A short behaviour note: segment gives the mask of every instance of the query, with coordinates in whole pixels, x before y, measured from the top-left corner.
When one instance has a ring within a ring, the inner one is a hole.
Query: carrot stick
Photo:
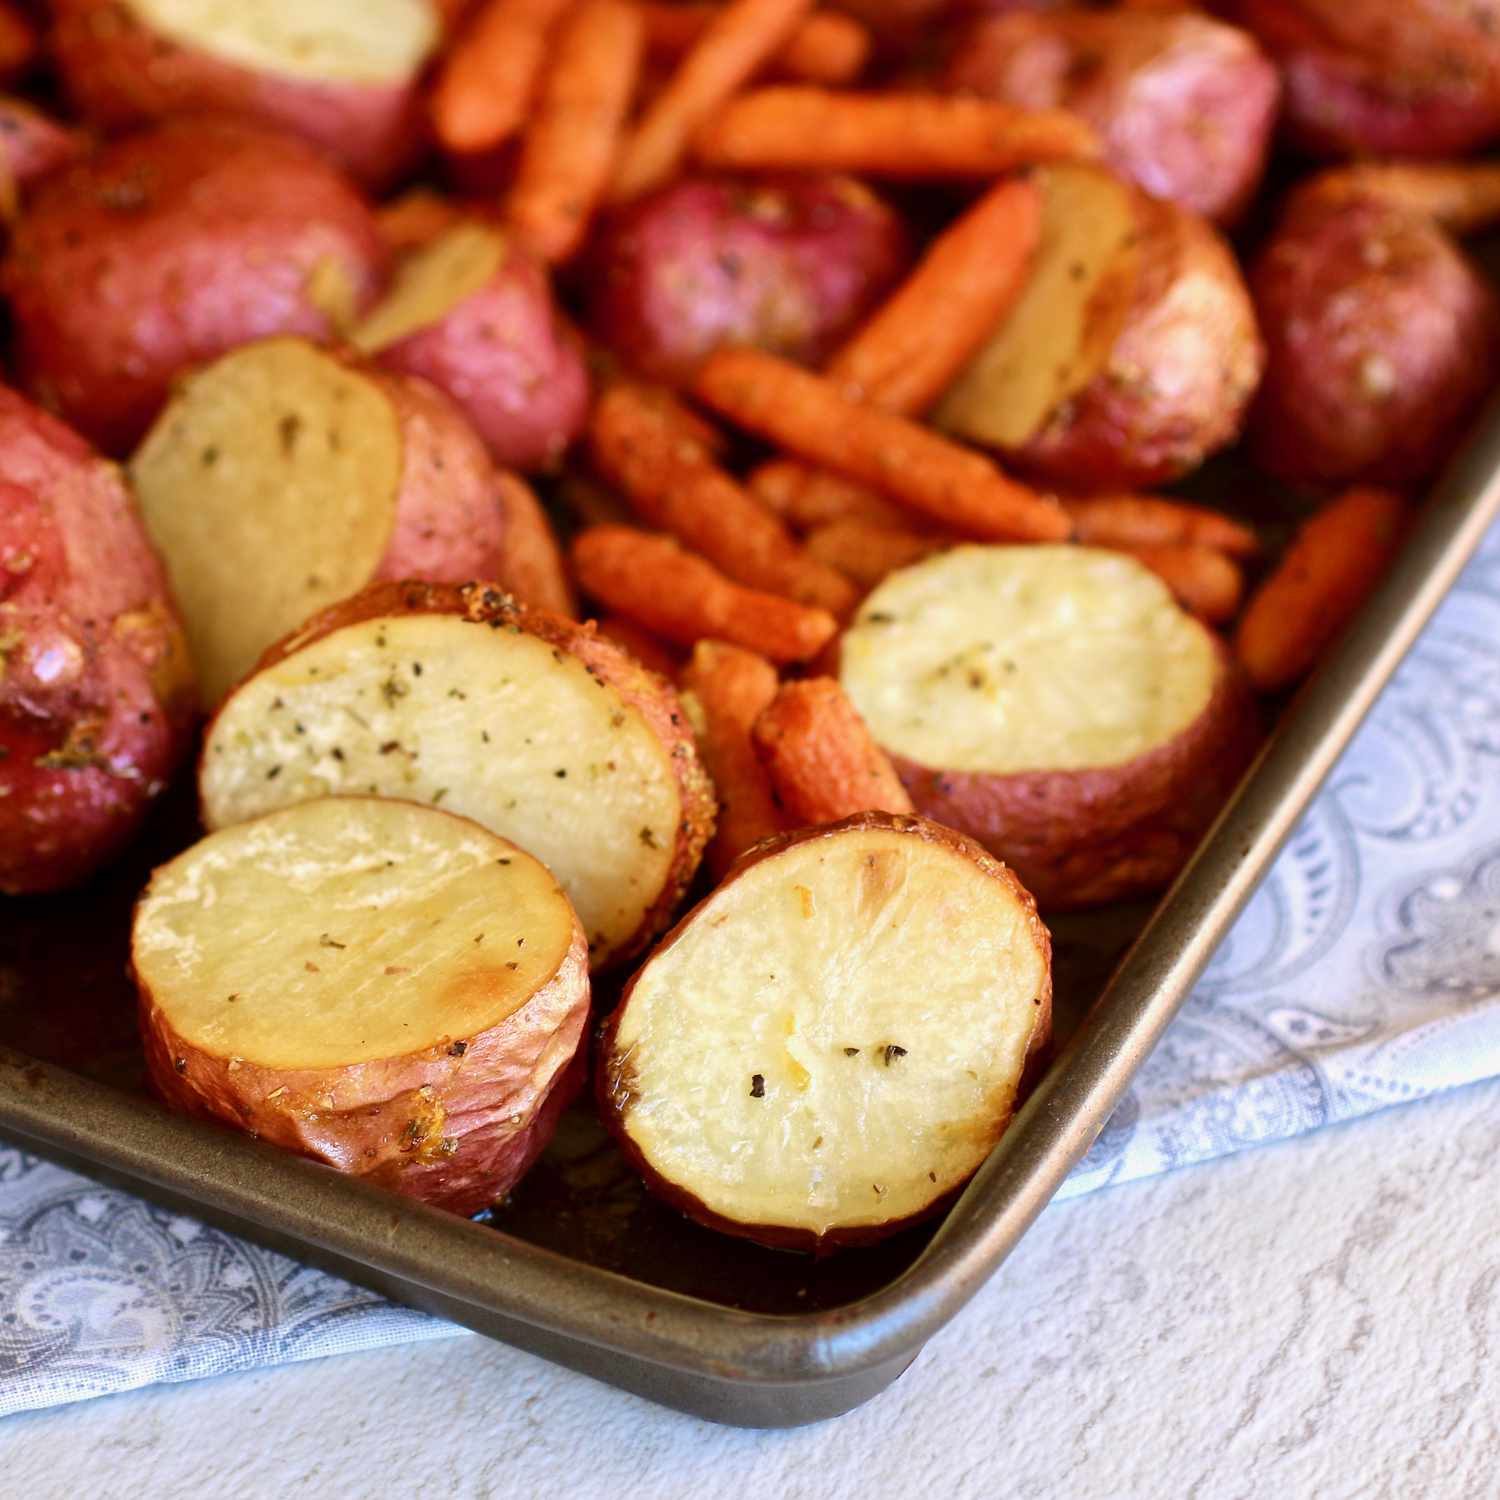
[[[525,133],[516,175],[504,213],[526,246],[546,261],[564,261],[578,249],[614,166],[629,106],[639,78],[644,36],[641,12],[626,0],[584,0],[559,25],[550,60],[542,74],[537,109]]]
[[[1094,157],[1098,149],[1095,134],[1080,118],[1058,110],[1027,111],[990,100],[920,93],[844,94],[809,87],[783,86],[758,89],[733,99],[694,133],[692,150],[700,164],[731,170],[832,170],[900,178],[987,178],[1033,163]]]
[[[774,356],[747,348],[715,352],[700,368],[693,388],[703,403],[797,456],[862,481],[903,505],[949,527],[984,539],[1061,540],[1070,533],[1067,517],[1053,501],[1009,479],[983,457],[909,421],[850,402],[829,381]]]
[[[911,514],[869,487],[823,469],[814,468],[796,460],[782,459],[765,461],[748,476],[747,485],[753,495],[797,529],[804,532],[827,523],[849,519],[887,527],[899,527],[911,524]]]
[[[737,582],[845,616],[855,603],[855,591],[841,574],[809,557],[793,538],[784,523],[713,462],[706,450],[679,431],[668,409],[654,404],[635,387],[621,382],[608,390],[596,404],[589,430],[591,453],[601,475],[624,495],[638,515],[651,526],[671,533]]]
[[[685,155],[692,133],[748,81],[761,66],[785,44],[809,10],[813,0],[734,0],[714,17],[659,95],[653,100],[623,149],[611,194],[616,201],[635,197],[671,177]]]
[[[580,588],[604,605],[669,640],[690,646],[703,637],[714,637],[758,651],[775,662],[802,661],[816,654],[838,630],[833,615],[769,594],[743,588],[669,538],[605,524],[584,530],[573,540],[571,557]]]
[[[1288,686],[1308,671],[1326,646],[1342,631],[1374,588],[1395,554],[1407,514],[1405,503],[1392,492],[1357,487],[1343,493],[1304,523],[1278,564],[1252,596],[1235,636],[1235,651],[1253,685],[1266,693]]]
[[[889,527],[854,518],[830,521],[810,531],[805,539],[809,554],[847,576],[864,591],[872,589],[892,572],[921,560],[948,545],[946,539],[900,527]]]
[[[377,227],[389,250],[400,253],[424,246],[465,217],[465,212],[455,201],[427,189],[418,188],[378,207],[376,211]]]
[[[12,83],[30,70],[38,55],[39,45],[36,29],[23,12],[6,0],[0,6],[0,83]]]
[[[491,0],[476,12],[445,57],[437,76],[431,102],[434,131],[440,143],[453,152],[467,154],[490,151],[514,135],[526,117],[553,26],[571,0]]]
[[[777,671],[763,656],[720,641],[705,640],[698,643],[681,675],[681,685],[701,709],[698,747],[719,795],[719,814],[715,832],[705,855],[711,871],[719,879],[742,852],[787,827],[750,737],[755,721],[777,695]]]
[[[818,677],[783,685],[770,705],[755,720],[751,738],[781,806],[796,825],[817,825],[873,809],[909,815],[914,807],[888,756],[875,744],[866,726],[836,680]]]
[[[528,485],[513,473],[502,471],[497,474],[497,494],[506,519],[499,582],[525,604],[570,618],[577,618],[577,602],[568,578],[560,546],[540,502]]]
[[[1250,528],[1215,510],[1154,496],[1112,495],[1080,499],[1063,499],[1061,503],[1073,523],[1075,540],[1083,544],[1118,548],[1187,545],[1210,548],[1233,558],[1251,558],[1259,554],[1259,540]]]
[[[1315,203],[1337,204],[1355,200],[1376,202],[1386,206],[1430,217],[1454,233],[1467,235],[1490,226],[1500,220],[1500,164],[1485,162],[1438,163],[1364,162],[1330,169],[1316,175],[1298,189],[1292,200],[1295,207]]]
[[[1017,179],[996,185],[934,241],[908,278],[826,366],[826,374],[851,398],[902,416],[918,416],[938,399],[994,331],[1025,285],[1040,236],[1042,198],[1033,183]]]
[[[598,634],[613,641],[629,652],[643,665],[671,681],[676,681],[681,664],[680,654],[670,644],[634,622],[619,615],[605,615],[596,622]]]
[[[1192,544],[1169,543],[1118,547],[1158,575],[1183,607],[1209,624],[1222,624],[1233,618],[1239,607],[1244,591],[1243,575],[1236,563],[1219,551]]]
[[[807,16],[795,29],[782,49],[770,59],[769,71],[783,78],[827,85],[847,85],[862,72],[873,46],[869,30],[849,15],[820,11]],[[722,7],[705,3],[670,3],[666,0],[649,0],[643,7],[648,47],[654,56],[675,61],[695,44]]]

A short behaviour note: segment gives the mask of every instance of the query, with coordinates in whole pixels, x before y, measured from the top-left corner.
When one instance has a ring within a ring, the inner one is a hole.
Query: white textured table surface
[[[1247,1500],[1252,1497],[1491,1499],[1500,1491],[1500,1409],[1490,1347],[1500,1343],[1500,1084],[1486,1084],[1210,1165],[1085,1197],[1049,1210],[999,1275],[890,1391],[855,1413],[818,1427],[779,1433],[736,1432],[664,1411],[485,1340],[468,1338],[142,1392],[10,1419],[0,1427],[4,1495],[196,1500],[201,1496],[642,1496],[644,1500],[799,1500],[803,1497],[888,1496],[926,1500],[1068,1496],[1072,1500]]]

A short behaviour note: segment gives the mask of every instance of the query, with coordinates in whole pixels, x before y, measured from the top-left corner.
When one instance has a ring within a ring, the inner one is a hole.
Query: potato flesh
[[[1135,560],[1111,552],[1080,547],[962,546],[893,574],[868,597],[842,643],[840,681],[879,744],[888,751],[933,769],[1000,774],[1122,765],[1174,738],[1203,712],[1215,688],[1219,663],[1210,635],[1177,606],[1163,583]]]
[[[390,291],[351,334],[351,344],[366,354],[374,354],[439,321],[455,306],[482,288],[499,269],[507,252],[503,235],[482,225],[460,224],[402,262]]]
[[[455,1038],[470,1038],[509,1017],[556,973],[573,939],[572,911],[549,871],[523,851],[462,819],[407,803],[341,798],[306,804],[212,834],[156,873],[138,908],[132,953],[139,980],[179,1037],[200,1051],[279,1069],[343,1066],[409,1054]]]
[[[717,890],[680,936],[648,962],[630,994],[612,1047],[629,1093],[623,1126],[657,1174],[733,1222],[794,1228],[819,1233],[909,1218],[964,1181],[984,1159],[1009,1117],[1047,977],[1027,913],[1009,885],[982,872],[963,854],[914,836],[876,828],[801,843],[756,864]]]
[[[940,428],[973,441],[1014,449],[1028,443],[1058,406],[1084,389],[1107,363],[1134,287],[1138,225],[1132,192],[1106,173],[1090,168],[1040,168],[1034,176],[1044,195],[1041,240],[1025,290],[994,335],[944,395],[933,419]]]
[[[379,387],[302,340],[276,339],[242,348],[214,363],[183,385],[130,463],[130,474],[148,531],[166,562],[206,704],[216,703],[268,646],[316,611],[355,592],[375,575],[393,532],[402,464],[402,442],[395,411]]]
[[[204,752],[200,789],[206,826],[221,827],[293,802],[332,794],[367,793],[439,804],[507,837],[549,865],[567,891],[585,928],[595,964],[635,933],[669,875],[682,811],[666,750],[640,713],[574,658],[533,636],[448,615],[416,614],[370,620],[335,631],[254,676],[234,694],[212,726]]]
[[[127,0],[128,7],[143,24],[179,45],[250,69],[299,79],[337,83],[401,84],[413,78],[438,41],[437,17],[429,0],[278,0]]]

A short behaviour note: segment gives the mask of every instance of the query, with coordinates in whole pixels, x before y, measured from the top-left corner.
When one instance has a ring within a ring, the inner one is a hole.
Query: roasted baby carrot
[[[626,0],[584,0],[561,22],[541,80],[537,108],[525,132],[515,179],[506,202],[505,217],[531,251],[547,261],[562,261],[578,250],[614,167],[629,106],[638,81],[644,38],[641,12]]]
[[[567,574],[562,552],[549,520],[535,494],[523,480],[506,470],[497,475],[497,494],[505,516],[500,582],[525,604],[571,618],[577,617],[577,604]]]
[[[589,429],[590,450],[597,470],[650,526],[671,533],[737,582],[845,616],[855,603],[855,591],[841,574],[809,556],[778,517],[731,478],[674,420],[673,407],[652,400],[650,392],[624,382],[609,388],[595,405]]]
[[[782,809],[795,826],[817,825],[873,809],[909,815],[914,807],[888,756],[875,744],[865,724],[837,682],[826,676],[783,685],[754,723],[752,741]]]
[[[792,459],[772,459],[758,466],[747,478],[747,486],[754,495],[796,529],[803,532],[834,521],[850,519],[893,528],[911,524],[911,514],[866,485]]]
[[[518,132],[531,105],[552,27],[569,4],[569,0],[490,0],[473,15],[446,56],[437,75],[431,103],[434,132],[442,145],[457,153],[468,154],[493,150]]]
[[[776,670],[762,655],[721,641],[699,641],[681,675],[681,685],[699,707],[698,746],[718,793],[719,811],[716,830],[705,856],[712,872],[720,879],[740,853],[788,826],[774,798],[768,777],[750,740],[754,723],[775,697],[779,686]]]
[[[572,542],[571,558],[579,587],[599,602],[669,640],[689,647],[705,637],[722,639],[758,652],[777,662],[804,661],[817,654],[839,628],[832,614],[735,584],[703,559],[683,549],[673,539],[620,526],[602,525],[583,530]]]
[[[376,220],[379,231],[388,248],[398,254],[424,246],[465,217],[464,209],[453,200],[428,189],[415,188],[376,208]]]
[[[1197,544],[1168,543],[1119,547],[1159,576],[1183,607],[1209,624],[1223,624],[1233,618],[1242,600],[1244,587],[1243,575],[1236,563],[1219,551]]]
[[[785,44],[811,7],[812,0],[732,0],[712,20],[651,104],[623,147],[611,194],[617,200],[629,199],[660,184],[675,172],[695,131]]]
[[[1500,164],[1489,162],[1419,163],[1358,162],[1320,172],[1300,187],[1292,198],[1293,207],[1319,203],[1335,204],[1354,200],[1369,201],[1432,218],[1456,234],[1473,233],[1500,220]]]
[[[1235,636],[1235,650],[1252,683],[1262,691],[1273,691],[1290,685],[1309,670],[1325,647],[1341,632],[1379,581],[1396,552],[1405,524],[1408,509],[1400,497],[1379,489],[1357,488],[1344,492],[1304,523],[1277,566],[1253,594]]]
[[[1033,183],[1012,179],[993,188],[934,240],[909,277],[827,364],[824,372],[851,398],[901,416],[919,416],[943,393],[994,331],[1023,288],[1040,238],[1042,198]]]
[[[900,504],[950,528],[978,538],[1000,540],[1061,540],[1070,533],[1070,522],[1054,501],[1004,476],[990,461],[912,422],[848,401],[831,382],[774,356],[754,350],[742,349],[714,353],[700,368],[694,384],[695,394],[709,407],[799,457],[869,484]]]
[[[1217,511],[1173,499],[1142,495],[1111,495],[1077,499],[1063,499],[1061,503],[1073,522],[1075,540],[1083,544],[1123,548],[1186,545],[1206,547],[1235,558],[1252,558],[1259,552],[1259,542],[1252,529]]]
[[[852,17],[828,10],[808,15],[795,29],[781,50],[770,59],[767,71],[784,78],[827,85],[846,85],[861,73],[869,57],[872,44],[869,30]],[[642,6],[649,49],[654,57],[674,62],[697,42],[722,7],[705,3],[671,3],[667,0],[651,0]]]
[[[806,546],[810,555],[837,570],[865,591],[872,589],[893,571],[919,561],[949,544],[943,538],[904,527],[892,527],[854,518],[844,518],[816,527],[807,533]]]
[[[708,119],[693,135],[692,152],[702,165],[729,170],[841,171],[903,179],[990,178],[1025,165],[1097,156],[1098,142],[1091,128],[1078,117],[1059,110],[1027,111],[989,100],[921,93],[848,93],[793,86],[770,86],[739,95]]]
[[[682,664],[680,654],[667,642],[633,621],[617,615],[605,615],[596,622],[598,633],[626,649],[643,665],[670,680],[675,680]]]

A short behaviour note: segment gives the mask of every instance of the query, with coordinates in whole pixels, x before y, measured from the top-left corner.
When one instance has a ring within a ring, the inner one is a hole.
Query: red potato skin
[[[81,133],[59,123],[25,100],[0,96],[0,158],[12,184],[20,190],[28,189],[43,178],[78,159],[85,150],[85,139]]]
[[[369,187],[384,187],[413,165],[426,143],[419,73],[400,83],[326,82],[261,72],[182,45],[147,26],[122,0],[52,0],[51,52],[70,101],[85,120],[111,136],[177,115],[224,111],[296,134]]]
[[[962,1192],[964,1184],[930,1203],[922,1213],[886,1223],[835,1229],[822,1236],[794,1227],[744,1224],[718,1215],[693,1194],[656,1173],[628,1133],[627,1119],[633,1100],[626,1059],[614,1055],[615,1036],[636,985],[649,960],[675,943],[711,897],[711,893],[683,915],[647,957],[623,991],[618,1005],[599,1030],[594,1074],[595,1102],[599,1117],[652,1194],[702,1226],[774,1249],[808,1251],[821,1255],[847,1247],[870,1244],[945,1212]],[[964,855],[984,873],[1006,885],[1021,903],[1028,931],[1044,958],[1044,975],[1028,1050],[1023,1089],[1033,1080],[1035,1063],[1044,1055],[1051,1038],[1053,995],[1050,933],[1038,915],[1036,902],[1015,873],[974,840],[955,830],[924,818],[867,810],[829,824],[782,833],[762,841],[736,859],[720,883],[721,889],[761,861],[802,843],[837,837],[846,832],[880,828],[911,834]],[[994,1133],[997,1141],[1009,1124],[1006,1118]]]
[[[24,389],[113,455],[127,452],[149,426],[177,373],[238,345],[275,333],[299,333],[323,340],[336,330],[319,304],[316,275],[332,266],[349,289],[352,313],[366,309],[384,280],[385,252],[374,217],[360,194],[319,156],[295,139],[226,118],[178,118],[111,146],[40,184],[20,221],[0,279],[16,320],[16,364]]]
[[[673,863],[659,897],[646,913],[636,937],[617,951],[610,963],[615,967],[634,957],[666,927],[693,878],[713,830],[717,804],[713,785],[698,755],[693,732],[672,684],[634,659],[625,649],[597,632],[592,621],[583,624],[525,605],[493,585],[406,581],[376,583],[316,615],[264,652],[249,676],[273,666],[296,651],[340,629],[370,619],[416,613],[455,614],[477,624],[531,634],[581,661],[592,676],[611,687],[646,719],[669,752],[682,806]]]
[[[557,309],[546,268],[514,246],[486,284],[448,310],[438,321],[379,351],[375,360],[384,368],[423,378],[444,391],[464,412],[499,466],[530,472],[555,468],[586,422],[591,393],[580,341]]]
[[[482,445],[456,406],[441,391],[421,380],[386,373],[368,372],[383,388],[392,402],[401,431],[403,457],[394,528],[375,579],[383,581],[416,577],[443,582],[462,582],[499,576],[506,562],[506,512],[496,498],[497,477]]]
[[[118,471],[95,454],[77,435],[15,393],[0,386],[0,713],[0,890],[10,895],[55,890],[78,882],[123,848],[189,748],[196,699],[184,638],[165,576]]]
[[[446,1038],[424,1050],[340,1068],[275,1069],[208,1052],[183,1041],[139,978],[139,1023],[149,1080],[167,1105],[193,1117],[229,1123],[259,1138],[423,1202],[466,1216],[485,1210],[517,1183],[550,1139],[560,1115],[582,1084],[590,996],[586,939],[575,918],[572,942],[555,975],[508,1019],[472,1037]]]
[[[1423,216],[1365,200],[1329,205],[1313,200],[1296,209],[1262,250],[1251,272],[1251,284],[1269,353],[1267,375],[1250,418],[1251,448],[1259,464],[1284,479],[1323,485],[1367,480],[1397,486],[1424,480],[1442,463],[1500,373],[1500,300],[1447,234]]]
[[[895,214],[863,187],[847,179],[822,177],[770,179],[750,183],[719,177],[689,177],[646,195],[616,214],[596,237],[588,303],[588,329],[634,369],[655,380],[684,383],[705,356],[724,345],[748,345],[814,364],[834,350],[899,278],[911,258],[907,234]]]
[[[1133,300],[1105,367],[1077,396],[1056,408],[1028,443],[1008,454],[1012,461],[1040,480],[1080,492],[1147,489],[1181,478],[1239,435],[1247,408],[1259,382],[1265,357],[1248,291],[1231,251],[1210,225],[1172,204],[1139,195],[1142,230],[1140,266]]]
[[[1097,130],[1108,165],[1147,191],[1218,223],[1234,223],[1254,195],[1263,173],[1276,120],[1280,86],[1276,69],[1248,34],[1199,15],[1184,13],[1015,13],[976,21],[957,32],[942,81],[944,88],[1035,109],[1068,108]]]
[[[1165,887],[1180,870],[1247,767],[1260,738],[1258,720],[1246,681],[1224,646],[1215,641],[1222,667],[1216,689],[1199,717],[1181,735],[1126,764],[1093,769],[1001,775],[937,770],[891,756],[919,814],[963,831],[1010,865],[1044,911],[1075,910],[1143,896]]]
[[[1363,154],[1444,157],[1467,153],[1500,133],[1500,2],[1491,0],[1234,0],[1224,7],[1229,17],[1254,32],[1283,69],[1285,126],[1292,141],[1303,150],[1330,157]]]

